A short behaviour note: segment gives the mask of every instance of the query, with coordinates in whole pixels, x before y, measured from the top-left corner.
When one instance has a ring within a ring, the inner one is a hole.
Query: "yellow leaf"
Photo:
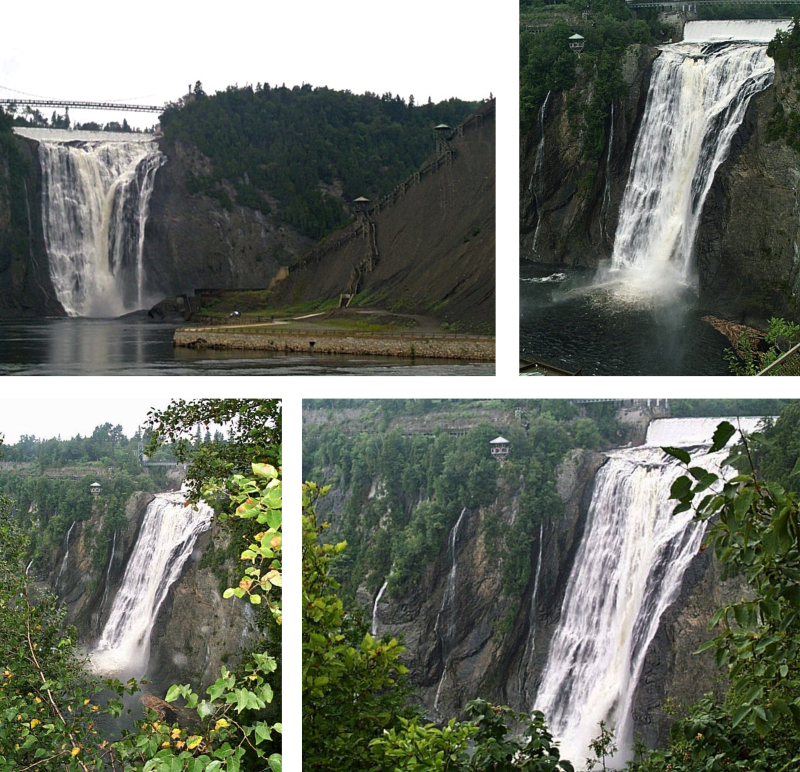
[[[30,723],[30,726],[32,730],[34,728],[41,723],[41,721],[37,719],[33,719]]]
[[[231,725],[229,723],[226,719],[222,718],[216,722],[215,729],[218,730],[221,728],[225,728]]]
[[[202,737],[198,736],[193,736],[188,739],[187,748],[191,750],[197,747],[202,741]]]
[[[71,754],[74,758],[75,757],[80,753],[80,747],[73,747]]]
[[[175,739],[179,738],[181,735],[181,730],[178,728],[176,728],[172,730],[171,736],[174,740]]]

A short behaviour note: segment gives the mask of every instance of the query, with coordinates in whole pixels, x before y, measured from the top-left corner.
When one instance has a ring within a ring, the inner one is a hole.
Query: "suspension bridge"
[[[722,1],[726,4],[743,5],[797,5],[799,0],[654,0],[627,0],[627,6],[630,8],[651,8],[670,9],[681,8],[685,10],[696,10],[696,6],[719,5]]]
[[[63,100],[49,100],[18,98],[0,98],[0,105],[8,105],[38,107],[69,108],[92,109],[118,111],[139,112],[163,113],[167,106],[116,103],[112,102],[98,102]]]

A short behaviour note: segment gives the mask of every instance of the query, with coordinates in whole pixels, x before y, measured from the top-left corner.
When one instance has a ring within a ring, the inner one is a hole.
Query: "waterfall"
[[[135,139],[109,141],[104,139],[70,141],[67,133],[64,139],[39,138],[39,155],[42,172],[42,221],[52,281],[58,300],[70,316],[116,316],[145,307],[148,301],[144,288],[143,254],[145,229],[156,172],[166,161],[155,142]]]
[[[28,576],[30,568],[33,562],[32,558],[25,569],[25,575]]]
[[[616,283],[615,295],[635,302],[670,299],[683,288],[692,288],[695,282],[692,258],[695,238],[703,206],[718,167],[727,158],[733,138],[743,120],[751,97],[773,83],[774,62],[766,56],[766,44],[743,42],[714,43],[697,41],[663,46],[652,67],[652,75],[644,115],[634,149],[631,170],[621,204],[610,269],[603,270],[601,278]],[[728,28],[729,37],[735,37],[735,23]],[[699,30],[693,38],[703,37]]]
[[[543,164],[545,144],[545,132],[546,130],[545,121],[547,106],[551,93],[549,90],[539,112],[539,120],[541,136],[537,151],[530,183],[529,189],[533,196],[537,212],[537,223],[532,244],[532,250],[534,254],[539,254],[536,247],[542,219],[537,188],[541,188],[541,169]]]
[[[377,624],[378,626],[377,611],[378,605],[389,581],[387,579],[381,587],[375,599],[373,607],[371,631],[371,635],[375,637],[377,633]]]
[[[611,452],[605,465],[598,471],[584,533],[566,589],[559,622],[551,643],[534,706],[546,714],[551,732],[561,741],[562,756],[577,762],[590,756],[589,743],[598,733],[601,719],[615,729],[619,752],[614,760],[615,768],[623,765],[631,756],[633,736],[632,705],[647,650],[658,629],[662,614],[678,595],[686,569],[701,545],[706,524],[693,522],[693,512],[672,516],[676,502],[669,500],[670,486],[683,472],[683,466],[660,450],[661,443],[697,449],[710,447],[712,432],[721,419],[663,419],[652,422],[645,445]],[[717,472],[726,450],[697,459],[697,464]],[[742,419],[743,429],[753,431],[761,419]]]
[[[529,659],[535,651],[535,642],[537,615],[537,602],[543,552],[543,528],[544,524],[543,521],[540,525],[538,544],[538,554],[534,581],[534,585],[532,593],[529,614],[529,631],[522,657],[519,680],[519,688],[520,696],[524,698],[523,692]]]
[[[110,558],[107,567],[104,592],[98,611],[98,618],[100,618],[105,607],[109,590],[110,578],[110,574],[115,555],[116,530],[113,535],[112,550]]]
[[[67,566],[69,555],[69,551],[70,537],[73,529],[77,521],[73,521],[65,537],[65,553],[63,558],[58,576],[55,583],[55,589],[57,594],[62,575]]]
[[[606,220],[610,203],[611,173],[611,162],[614,137],[614,101],[611,105],[610,124],[610,129],[605,170],[605,184],[603,200],[601,205],[600,220],[600,226],[602,235],[607,238]]]
[[[145,673],[149,659],[150,637],[160,608],[174,582],[178,579],[199,535],[210,527],[213,510],[201,501],[196,510],[186,503],[183,493],[159,493],[148,506],[144,516],[139,535],[101,637],[90,657],[94,671],[99,673],[141,676]]]
[[[442,643],[442,647],[452,641],[454,629],[457,562],[456,552],[458,533],[462,520],[466,511],[466,507],[464,507],[449,534],[448,543],[451,565],[441,606],[436,618],[434,629],[434,636]],[[433,708],[437,709],[442,688],[449,664],[449,657],[446,656],[436,693]],[[444,636],[439,630],[440,617],[446,612],[447,625]]]

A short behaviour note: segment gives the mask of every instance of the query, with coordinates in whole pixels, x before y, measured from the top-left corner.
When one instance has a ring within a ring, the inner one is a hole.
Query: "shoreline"
[[[413,336],[405,335],[396,336],[376,334],[333,333],[329,331],[285,333],[274,331],[254,333],[240,333],[217,331],[205,328],[177,328],[173,336],[173,347],[197,349],[223,349],[336,354],[390,356],[408,358],[418,357],[467,360],[486,362],[495,362],[495,338],[446,337],[442,334]]]

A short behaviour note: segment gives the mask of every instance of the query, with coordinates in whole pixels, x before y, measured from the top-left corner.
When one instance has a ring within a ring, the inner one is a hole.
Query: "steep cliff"
[[[187,175],[206,172],[209,162],[196,148],[179,142],[169,143],[162,141],[159,145],[169,160],[157,173],[146,230],[144,259],[146,268],[147,285],[152,296],[167,297],[205,287],[253,288],[267,286],[280,267],[312,242],[276,217],[276,201],[272,201],[272,214],[266,214],[235,203],[226,208],[217,200],[197,192],[191,192],[187,186]]]
[[[159,612],[152,634],[148,673],[155,692],[163,692],[174,682],[190,682],[204,688],[218,678],[221,665],[235,663],[239,653],[254,634],[252,614],[247,604],[222,599],[219,587],[219,567],[200,567],[204,551],[214,542],[216,549],[225,549],[228,538],[215,521],[210,530],[201,535],[179,578],[172,587]],[[48,566],[41,567],[38,578],[59,595],[67,611],[67,622],[77,627],[81,642],[90,647],[96,642],[105,625],[137,539],[145,511],[153,498],[152,494],[140,492],[131,496],[126,509],[127,525],[117,531],[114,552],[108,555],[104,565],[98,568],[93,561],[94,535],[103,524],[102,504],[96,501],[89,519],[76,522],[68,541],[54,554]]]
[[[615,101],[606,129],[606,146],[600,161],[589,160],[584,153],[582,138],[583,127],[577,115],[591,103],[594,86],[594,75],[579,68],[577,83],[569,92],[549,94],[540,110],[535,124],[521,141],[520,198],[520,257],[539,263],[584,266],[595,266],[600,258],[609,256],[612,248],[619,207],[627,180],[633,148],[646,101],[651,64],[658,52],[652,47],[636,44],[628,47],[622,62],[622,73],[626,89],[625,97]]]
[[[41,175],[35,143],[3,132],[0,136],[0,289],[0,317],[27,317],[64,315],[64,310],[55,298],[48,270],[41,224]]]
[[[800,288],[800,155],[781,141],[767,142],[767,124],[777,102],[798,110],[798,97],[792,86],[795,74],[777,66],[774,85],[752,98],[744,121],[733,141],[729,157],[719,168],[705,204],[696,242],[696,257],[704,302],[714,314],[740,322],[762,327],[772,316],[797,317]]]
[[[274,288],[270,301],[276,305],[336,299],[343,295],[353,295],[353,304],[430,315],[449,322],[458,321],[487,326],[494,325],[495,179],[495,100],[486,103],[462,125],[416,173],[347,228],[331,235],[292,266],[288,277]]]
[[[492,515],[495,529],[506,533],[516,518],[526,489],[523,478],[515,486],[499,480],[496,501],[490,506],[466,510],[452,548],[452,530],[434,562],[421,568],[414,592],[395,597],[384,594],[375,606],[376,594],[363,586],[357,596],[368,617],[373,616],[377,635],[403,636],[415,697],[433,720],[459,713],[468,700],[479,697],[524,710],[532,710],[552,639],[559,623],[567,585],[583,537],[596,474],[606,459],[601,453],[573,449],[559,466],[557,488],[564,506],[563,518],[545,521],[530,546],[530,578],[520,596],[511,598],[502,593],[502,569],[486,539],[486,520]],[[666,740],[672,719],[664,710],[666,700],[681,706],[699,699],[705,692],[719,688],[717,671],[710,656],[696,657],[693,653],[707,637],[706,623],[719,604],[742,590],[740,581],[722,582],[718,566],[709,553],[703,553],[690,565],[679,597],[662,618],[660,628],[648,651],[634,706],[635,730],[651,748]]]

